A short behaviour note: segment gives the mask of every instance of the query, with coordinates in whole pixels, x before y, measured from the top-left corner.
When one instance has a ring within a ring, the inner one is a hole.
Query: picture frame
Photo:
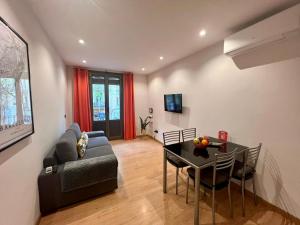
[[[29,60],[28,43],[0,16],[0,152],[1,152],[22,140],[34,134],[34,123],[32,105],[31,80],[30,75],[30,65]]]

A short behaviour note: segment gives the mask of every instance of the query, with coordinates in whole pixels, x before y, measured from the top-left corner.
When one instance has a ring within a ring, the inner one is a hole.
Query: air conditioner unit
[[[265,46],[269,46],[274,43],[274,46],[271,47],[276,49],[276,45],[280,44],[281,41],[286,42],[290,39],[295,43],[300,42],[300,3],[294,6],[277,14],[270,17],[240,31],[224,39],[224,53],[232,57],[236,57],[240,55],[248,54],[250,52],[254,52],[260,48],[264,48]]]

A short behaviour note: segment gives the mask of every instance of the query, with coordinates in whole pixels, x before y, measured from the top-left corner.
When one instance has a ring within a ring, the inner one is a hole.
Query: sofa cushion
[[[96,137],[105,136],[105,135],[104,131],[100,130],[101,131],[94,131],[86,132],[86,133],[90,139],[91,138]]]
[[[114,154],[114,153],[110,144],[106,145],[105,145],[92,148],[86,149],[85,155],[84,155],[83,159],[85,159],[90,158],[103,156],[107,155]]]
[[[118,162],[114,154],[104,156],[70,162],[67,162],[64,166],[64,170],[61,183],[63,192],[67,192],[86,187],[97,184],[97,183],[116,178],[117,176],[117,170]]]
[[[80,139],[81,135],[81,131],[79,125],[77,123],[73,123],[70,127],[69,129],[74,131],[74,132],[76,136],[77,141]]]
[[[92,148],[100,146],[107,145],[109,144],[109,142],[107,138],[108,137],[103,136],[101,137],[96,137],[87,139],[89,140],[88,143],[87,148]]]
[[[61,137],[57,143],[55,152],[58,159],[59,163],[64,163],[68,161],[78,160],[77,145],[77,140],[75,135],[73,131],[69,130],[67,130]]]

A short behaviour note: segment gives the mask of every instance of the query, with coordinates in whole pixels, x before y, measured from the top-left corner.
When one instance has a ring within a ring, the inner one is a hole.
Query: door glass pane
[[[93,121],[105,121],[105,93],[104,84],[92,84],[92,88],[93,110]]]
[[[109,119],[112,120],[120,120],[120,86],[115,84],[109,84]]]

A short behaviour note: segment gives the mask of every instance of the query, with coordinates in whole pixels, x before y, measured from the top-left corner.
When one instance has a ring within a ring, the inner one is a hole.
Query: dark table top
[[[242,153],[244,149],[248,148],[247,147],[235,143],[229,142],[224,143],[222,146],[209,146],[205,149],[201,149],[195,148],[195,144],[194,146],[192,139],[191,141],[183,142],[175,144],[167,145],[164,146],[164,148],[190,163],[198,167],[204,167],[209,165],[214,161],[215,157],[215,153],[230,152],[237,148],[238,148],[238,152]],[[214,142],[223,143],[220,140],[209,136],[210,142]],[[239,159],[242,160],[242,156],[238,156]]]

